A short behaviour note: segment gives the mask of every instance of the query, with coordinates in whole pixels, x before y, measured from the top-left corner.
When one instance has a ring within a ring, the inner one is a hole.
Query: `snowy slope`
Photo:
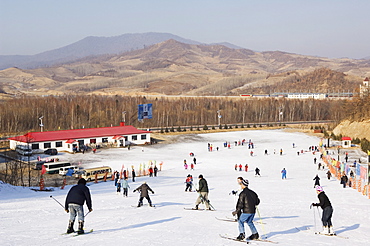
[[[326,169],[319,172],[313,162],[315,155],[319,160],[319,154],[313,155],[310,151],[298,156],[296,152],[302,149],[307,150],[309,145],[318,145],[320,139],[300,133],[290,133],[279,130],[256,130],[250,131],[177,136],[179,141],[171,144],[159,144],[142,148],[102,150],[96,154],[60,155],[64,159],[81,161],[86,166],[110,165],[113,169],[120,170],[122,163],[126,166],[134,165],[137,171],[139,163],[146,163],[150,160],[163,161],[163,169],[156,178],[140,177],[135,183],[129,182],[131,187],[128,199],[116,194],[113,182],[90,183],[89,187],[92,195],[94,211],[87,216],[85,224],[86,230],[95,229],[92,234],[78,236],[60,235],[66,231],[69,216],[60,205],[50,198],[50,194],[63,204],[70,185],[64,190],[57,189],[52,192],[34,192],[29,189],[0,184],[0,245],[146,245],[242,245],[238,242],[221,239],[218,234],[238,235],[237,223],[216,220],[215,217],[230,217],[235,205],[236,197],[229,194],[231,190],[238,189],[236,178],[242,176],[250,180],[250,188],[258,194],[261,200],[259,210],[263,225],[255,223],[260,235],[264,234],[281,245],[370,245],[370,238],[368,234],[370,230],[370,200],[351,188],[343,189],[335,178],[329,181],[325,177]],[[333,223],[337,233],[350,239],[322,236],[297,230],[296,228],[321,227],[319,216],[320,209],[310,209],[310,203],[319,201],[313,187],[315,174],[320,176],[322,185],[334,208]],[[184,192],[186,175],[192,173],[196,183],[199,174],[203,174],[210,187],[209,199],[217,211],[191,211],[182,209],[186,207],[193,207],[197,196],[196,192]],[[146,180],[155,193],[151,197],[156,208],[145,207],[137,208],[131,206],[137,204],[138,194],[131,191]],[[234,146],[234,140],[251,139],[255,143],[254,156],[250,157],[248,146]],[[198,162],[194,171],[184,170],[183,163],[184,158],[190,164],[192,160],[189,152],[194,152]],[[249,172],[234,171],[234,164],[249,164]],[[287,170],[287,180],[281,180],[280,172],[284,166]],[[261,169],[261,177],[254,177],[255,166]],[[232,146],[228,149],[223,147],[223,141],[230,141]],[[207,143],[213,144],[214,152],[207,152]],[[280,148],[284,150],[283,155],[279,155]],[[263,155],[266,148],[270,155]],[[251,233],[246,225],[246,234]],[[260,221],[260,217],[256,214],[256,220]],[[291,148],[293,142],[297,148]],[[257,242],[261,245],[270,243]],[[220,151],[214,150],[218,146]]]

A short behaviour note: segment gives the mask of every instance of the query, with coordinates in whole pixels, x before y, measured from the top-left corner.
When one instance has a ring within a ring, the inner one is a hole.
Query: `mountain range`
[[[145,47],[171,39],[184,43],[191,44],[202,44],[199,42],[187,39],[168,33],[158,33],[151,32],[147,33],[125,34],[119,36],[107,37],[99,37],[93,36],[87,37],[79,41],[63,47],[33,55],[0,55],[0,69],[4,69],[12,67],[16,67],[24,69],[30,69],[64,63],[73,61],[77,59],[85,57],[112,54],[117,54],[128,51],[145,48]],[[231,48],[242,48],[226,42],[220,44],[224,45]]]
[[[165,39],[174,35],[166,34],[146,33],[148,34],[128,34],[113,38],[103,38],[89,37],[69,46],[39,54],[38,58],[41,64],[49,58],[48,66],[40,67],[32,62],[36,68],[30,69],[23,69],[19,67],[12,67],[0,71],[0,92],[3,96],[24,95],[59,95],[69,93],[99,94],[110,95],[146,95],[150,94],[183,95],[237,95],[243,93],[268,93],[274,91],[309,92],[350,91],[356,90],[365,77],[370,77],[370,60],[340,59],[307,56],[277,51],[257,52],[227,44],[202,44],[195,41],[187,40]],[[121,47],[119,53],[114,47]],[[162,38],[166,40],[155,43]],[[126,41],[120,41],[124,37]]]

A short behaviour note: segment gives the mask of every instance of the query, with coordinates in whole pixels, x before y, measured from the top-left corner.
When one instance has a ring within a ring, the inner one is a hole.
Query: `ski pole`
[[[54,199],[59,205],[63,207],[64,210],[66,208],[57,200],[51,195],[50,194],[50,198]]]
[[[260,215],[260,213],[257,205],[256,208],[258,215],[259,216],[262,227],[262,230],[265,236],[265,238],[267,238],[266,234],[267,235],[265,231],[264,224],[262,223],[262,219]]]
[[[205,200],[205,199],[201,194],[199,191],[199,195],[200,197],[202,202],[207,203],[208,203],[209,206],[214,210],[216,209],[210,204],[209,200]]]
[[[316,231],[317,230],[316,225],[315,211],[315,209],[313,209],[314,219],[314,230]]]

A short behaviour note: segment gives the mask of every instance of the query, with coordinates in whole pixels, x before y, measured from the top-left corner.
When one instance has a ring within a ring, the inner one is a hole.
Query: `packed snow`
[[[236,237],[239,233],[237,223],[218,220],[216,218],[232,217],[231,213],[235,208],[237,197],[229,193],[239,189],[236,178],[241,176],[249,180],[249,188],[257,193],[261,201],[255,217],[255,225],[260,235],[283,245],[370,245],[370,200],[352,188],[343,188],[335,178],[328,180],[325,174],[327,169],[318,171],[313,161],[315,156],[320,163],[320,153],[314,154],[308,151],[309,146],[318,146],[320,139],[303,133],[294,133],[281,130],[251,130],[246,131],[200,134],[179,135],[174,137],[177,141],[142,147],[138,146],[128,149],[103,149],[94,154],[74,154],[60,153],[58,157],[64,160],[80,161],[84,167],[108,165],[114,170],[121,170],[122,164],[128,167],[134,165],[138,173],[140,163],[163,162],[162,171],[158,172],[158,177],[138,177],[135,183],[129,180],[130,189],[128,198],[116,193],[114,182],[87,183],[92,196],[93,211],[85,217],[85,230],[94,229],[93,233],[75,237],[71,235],[61,235],[66,232],[69,216],[60,205],[51,196],[63,204],[70,185],[63,190],[58,188],[51,192],[36,192],[26,188],[0,184],[0,245],[119,245],[185,245],[241,245],[240,242],[223,239],[218,235],[225,234]],[[321,208],[310,208],[311,202],[318,202],[313,179],[317,173],[321,179],[321,183],[334,208],[333,219],[334,228],[337,234],[348,239],[318,235],[308,231],[298,231],[308,227],[314,230],[321,230]],[[210,189],[209,198],[216,211],[195,211],[183,209],[193,207],[197,197],[197,192],[185,192],[185,180],[188,173],[194,176],[194,183],[198,183],[198,174],[203,174]],[[139,194],[131,192],[145,181],[155,191],[155,195],[150,195],[155,208],[147,206],[137,208]],[[193,158],[189,155],[193,151],[197,160],[194,171],[184,169],[184,159],[190,164]],[[235,146],[234,141],[251,140],[254,144],[254,149],[249,149],[247,144]],[[287,180],[281,180],[281,171],[285,167],[287,171]],[[261,171],[261,177],[254,177],[254,170],[257,166]],[[235,171],[234,164],[243,164],[243,171]],[[208,152],[207,143],[213,144],[213,152]],[[249,227],[245,224],[246,236],[250,235]],[[230,142],[230,149],[223,146],[225,141]],[[253,242],[260,245],[268,245],[268,242]],[[248,173],[244,171],[245,163],[249,165]],[[299,150],[304,150],[303,154],[297,155]]]

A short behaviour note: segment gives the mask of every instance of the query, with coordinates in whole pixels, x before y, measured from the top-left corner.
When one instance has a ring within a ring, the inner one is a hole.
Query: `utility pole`
[[[40,116],[42,117],[39,117],[40,123],[41,132],[43,132],[43,128],[44,126],[42,120],[44,116]]]

